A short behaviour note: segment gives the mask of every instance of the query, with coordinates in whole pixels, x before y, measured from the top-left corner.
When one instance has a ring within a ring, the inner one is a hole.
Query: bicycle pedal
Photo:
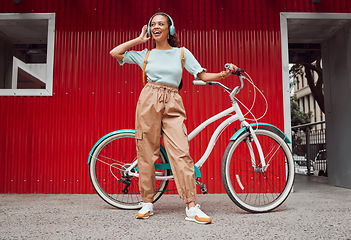
[[[196,180],[196,184],[200,186],[200,189],[203,194],[207,194],[208,191],[206,185],[205,184],[200,182]]]

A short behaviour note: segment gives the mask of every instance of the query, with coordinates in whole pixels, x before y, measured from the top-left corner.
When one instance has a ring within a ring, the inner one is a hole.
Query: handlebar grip
[[[227,63],[225,64],[225,68],[231,70],[229,71],[233,71],[233,68],[231,64]]]
[[[193,83],[193,85],[207,85],[207,83],[201,80],[194,80]]]
[[[237,68],[237,71],[231,73],[239,76],[241,75],[241,73],[245,72],[245,71],[239,68]],[[227,63],[226,65],[225,63],[225,68],[231,70],[229,71],[233,71],[234,70],[231,64]]]

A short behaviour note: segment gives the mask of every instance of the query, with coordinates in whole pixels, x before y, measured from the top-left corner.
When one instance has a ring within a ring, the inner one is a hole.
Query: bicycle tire
[[[141,208],[141,199],[139,187],[139,177],[126,176],[124,169],[137,159],[134,133],[116,133],[101,140],[92,153],[91,160],[89,164],[89,174],[92,185],[99,196],[107,203],[115,207],[123,209],[137,209]],[[166,189],[168,184],[168,180],[156,180],[154,202],[156,202],[162,195]],[[166,163],[168,162],[167,158],[161,150],[160,153],[160,157],[155,163]],[[170,176],[170,170],[164,169],[162,170],[158,170],[157,174],[164,176]],[[135,167],[133,171],[137,171]]]
[[[290,193],[294,182],[294,161],[289,147],[282,138],[273,132],[266,129],[257,129],[254,130],[262,148],[266,161],[269,165],[266,171],[259,170],[261,165],[257,150],[253,147],[254,151],[251,150],[251,154],[255,156],[256,164],[258,167],[255,172],[251,159],[250,152],[248,145],[245,141],[253,142],[248,131],[244,132],[235,140],[230,142],[227,147],[222,162],[222,180],[226,191],[231,200],[242,209],[254,213],[261,213],[271,211],[279,206],[286,200]]]

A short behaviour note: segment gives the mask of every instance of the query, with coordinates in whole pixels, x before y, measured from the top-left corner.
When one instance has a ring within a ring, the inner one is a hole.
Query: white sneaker
[[[202,211],[200,210],[200,206],[198,203],[195,207],[191,207],[189,210],[187,206],[186,209],[186,216],[185,220],[190,221],[197,222],[195,223],[207,224],[211,223],[212,219],[208,216]]]
[[[141,202],[142,207],[136,215],[136,218],[139,219],[145,219],[149,218],[149,216],[153,215],[153,204],[151,203],[147,203]]]

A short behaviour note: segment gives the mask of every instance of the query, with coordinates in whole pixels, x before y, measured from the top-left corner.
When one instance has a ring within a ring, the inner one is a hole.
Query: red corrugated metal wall
[[[182,44],[192,51],[201,64],[211,72],[221,71],[225,62],[233,62],[250,73],[259,88],[263,90],[269,102],[269,113],[262,121],[271,123],[283,129],[283,120],[280,33],[280,12],[350,12],[351,8],[349,1],[345,0],[332,1],[324,0],[319,4],[312,4],[312,0],[261,0],[241,1],[225,0],[217,1],[203,0],[151,1],[89,0],[63,1],[59,0],[45,1],[26,0],[18,5],[9,0],[4,0],[0,6],[0,12],[36,13],[56,12],[54,82],[53,97],[0,97],[0,193],[93,193],[88,174],[87,160],[90,149],[99,138],[111,131],[123,128],[134,128],[134,111],[137,98],[142,86],[140,69],[135,66],[120,66],[107,54],[115,45],[138,36],[141,28],[153,13],[160,11],[168,12],[173,18]],[[230,105],[226,95],[220,88],[192,86],[190,74],[185,73],[182,94],[188,116],[187,124],[189,131],[204,120]],[[219,140],[209,159],[202,168],[203,180],[207,185],[210,193],[219,193],[224,192],[221,181],[220,169],[223,152],[233,131],[234,126],[230,126]],[[191,153],[195,161],[200,158],[216,125],[212,125],[191,142]],[[251,101],[252,97],[249,86],[238,96],[248,105]],[[254,110],[258,116],[264,111],[262,101],[259,99]],[[224,81],[231,86],[237,82],[232,78]],[[151,48],[151,42],[135,49]]]

